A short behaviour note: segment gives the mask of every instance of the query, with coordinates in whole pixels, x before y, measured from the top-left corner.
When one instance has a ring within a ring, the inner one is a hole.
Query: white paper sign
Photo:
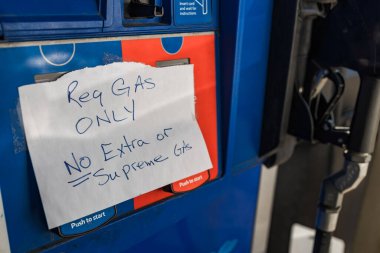
[[[49,228],[53,228],[98,211],[184,178],[211,168],[212,166],[206,146],[195,117],[193,65],[188,65],[160,68],[156,68],[137,63],[116,63],[109,65],[83,69],[66,74],[57,81],[23,86],[19,88],[22,115],[28,146],[32,161]]]

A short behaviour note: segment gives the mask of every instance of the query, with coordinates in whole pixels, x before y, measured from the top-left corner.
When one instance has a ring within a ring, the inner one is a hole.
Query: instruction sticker
[[[23,86],[19,90],[23,121],[29,149],[49,229],[62,225],[184,178],[211,168],[212,166],[205,142],[195,117],[194,100],[194,82],[193,65],[187,65],[157,68],[138,63],[114,63],[109,65],[83,69],[66,74],[57,81]]]
[[[204,24],[212,22],[211,0],[174,0],[174,20],[176,25]]]

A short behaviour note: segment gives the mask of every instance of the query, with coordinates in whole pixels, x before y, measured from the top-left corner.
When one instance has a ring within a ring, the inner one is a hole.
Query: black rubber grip
[[[372,153],[374,150],[380,117],[380,79],[372,77],[366,76],[362,77],[362,81],[360,87],[358,98],[356,104],[354,117],[351,126],[350,133],[350,137],[348,145],[348,149],[355,152],[362,153]]]
[[[317,229],[315,238],[314,242],[313,253],[329,253],[330,243],[332,235],[330,232],[325,232],[321,230]]]

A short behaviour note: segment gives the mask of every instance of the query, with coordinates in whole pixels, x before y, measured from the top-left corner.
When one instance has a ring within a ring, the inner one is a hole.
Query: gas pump
[[[326,252],[338,219],[344,194],[356,187],[365,176],[374,146],[380,114],[378,65],[372,58],[364,57],[359,62],[339,61],[318,64],[311,61],[310,54],[313,50],[314,23],[330,17],[342,2],[334,0],[250,1],[182,0],[92,0],[55,2],[41,1],[0,2],[0,83],[3,90],[0,105],[0,149],[2,160],[0,168],[0,251],[25,252],[148,252],[152,251],[185,252],[248,252],[251,248],[261,169],[263,163],[269,167],[283,163],[292,155],[294,147],[300,139],[312,142],[329,143],[341,147],[346,161],[342,171],[326,179],[322,187],[314,252]],[[27,84],[52,81],[72,71],[117,62],[140,62],[157,68],[178,65],[194,64],[195,114],[213,166],[208,170],[180,180],[49,230],[47,226],[28,148],[20,109],[18,87]],[[334,112],[347,87],[341,65],[358,72],[361,78],[360,90],[351,124],[342,126],[335,121]],[[376,40],[371,36],[363,48],[376,48]]]
[[[16,252],[148,252],[152,251],[185,252],[249,252],[251,243],[261,164],[258,155],[264,95],[272,1],[239,1],[233,4],[229,1],[201,0],[102,0],[69,1],[62,2],[38,1],[0,2],[0,21],[0,82],[2,87],[1,112],[0,151],[3,162],[0,168],[0,220],[1,250]],[[26,84],[53,81],[69,72],[87,67],[109,64],[115,62],[138,62],[157,67],[190,64],[194,64],[195,113],[213,165],[209,170],[178,181],[50,230],[47,226],[26,141],[23,123],[20,113],[18,87]]]

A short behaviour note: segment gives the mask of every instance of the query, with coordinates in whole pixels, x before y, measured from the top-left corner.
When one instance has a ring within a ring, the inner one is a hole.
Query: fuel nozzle
[[[350,133],[347,148],[345,151],[345,162],[342,170],[330,176],[323,181],[320,197],[316,226],[316,234],[313,251],[315,253],[329,252],[330,242],[332,234],[335,231],[344,196],[347,192],[351,191],[357,187],[367,174],[368,166],[374,150],[380,117],[380,78],[376,77],[364,76],[362,79],[358,97],[356,103],[354,116],[350,128]]]

